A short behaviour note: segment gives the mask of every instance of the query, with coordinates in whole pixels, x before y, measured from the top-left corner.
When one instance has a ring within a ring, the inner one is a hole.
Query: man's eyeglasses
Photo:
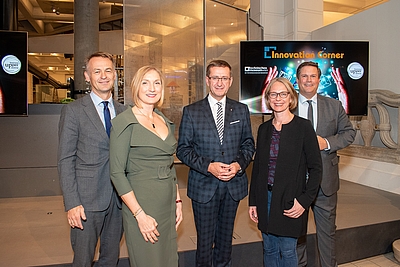
[[[227,82],[232,79],[229,77],[221,77],[213,76],[211,77],[207,77],[210,79],[214,82],[218,82],[220,81]]]
[[[271,99],[274,99],[278,97],[279,96],[283,99],[288,97],[289,93],[290,92],[285,91],[287,92],[278,92],[280,93],[271,92],[268,94]]]

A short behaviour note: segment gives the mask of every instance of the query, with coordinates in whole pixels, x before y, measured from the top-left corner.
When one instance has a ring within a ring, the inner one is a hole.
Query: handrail
[[[368,116],[352,116],[350,119],[355,129],[359,132],[364,143],[362,144],[353,144],[346,148],[341,150],[340,153],[341,154],[363,158],[384,162],[400,164],[400,135],[398,130],[397,133],[397,140],[393,140],[392,135],[392,130],[398,127],[400,120],[400,95],[388,90],[380,89],[369,90],[368,112]],[[397,121],[395,122],[390,120],[389,111],[387,107],[397,108]],[[380,146],[372,146],[372,141],[378,131],[381,143]],[[375,108],[376,113],[372,112]],[[393,127],[396,123],[397,127]]]

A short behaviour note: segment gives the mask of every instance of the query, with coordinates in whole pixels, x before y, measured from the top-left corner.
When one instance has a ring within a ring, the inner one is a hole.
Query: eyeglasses
[[[268,94],[271,99],[274,99],[278,97],[279,96],[283,99],[288,97],[289,93],[290,92],[285,91],[287,92],[282,92],[276,93],[274,92],[270,93],[272,92],[268,93]]]
[[[232,79],[230,78],[232,77],[220,77],[214,76],[210,77],[211,76],[207,77],[213,81],[213,82],[217,82],[221,81],[226,82]]]

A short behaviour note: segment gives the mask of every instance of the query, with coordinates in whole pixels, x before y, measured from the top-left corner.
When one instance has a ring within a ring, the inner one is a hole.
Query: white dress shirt
[[[217,116],[217,112],[218,106],[217,102],[221,102],[222,103],[223,117],[224,118],[225,109],[226,101],[226,96],[225,96],[219,101],[218,101],[215,99],[209,94],[208,97],[208,101],[210,105],[213,116],[215,122],[216,124]]]
[[[307,98],[300,94],[299,93],[298,111],[298,115],[303,118],[308,119],[308,111],[309,103],[306,101],[311,100],[312,100],[313,112],[313,118],[314,126],[314,130],[316,130],[318,121],[317,119],[318,117],[318,113],[317,94],[314,95],[311,99],[307,99]]]
[[[300,94],[299,93],[298,110],[298,115],[303,118],[308,119],[308,111],[309,103],[306,101],[311,100],[312,100],[313,111],[313,115],[314,129],[316,132],[318,121],[318,109],[317,94],[314,95],[311,99],[307,99],[307,98]],[[330,150],[330,145],[327,139],[325,137],[324,139],[326,140],[328,148],[324,149],[326,150]]]

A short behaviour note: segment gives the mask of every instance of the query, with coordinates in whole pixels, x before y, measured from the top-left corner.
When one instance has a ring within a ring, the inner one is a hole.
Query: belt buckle
[[[267,189],[268,187],[268,191],[272,191],[273,187],[273,185],[269,184],[268,183]]]

